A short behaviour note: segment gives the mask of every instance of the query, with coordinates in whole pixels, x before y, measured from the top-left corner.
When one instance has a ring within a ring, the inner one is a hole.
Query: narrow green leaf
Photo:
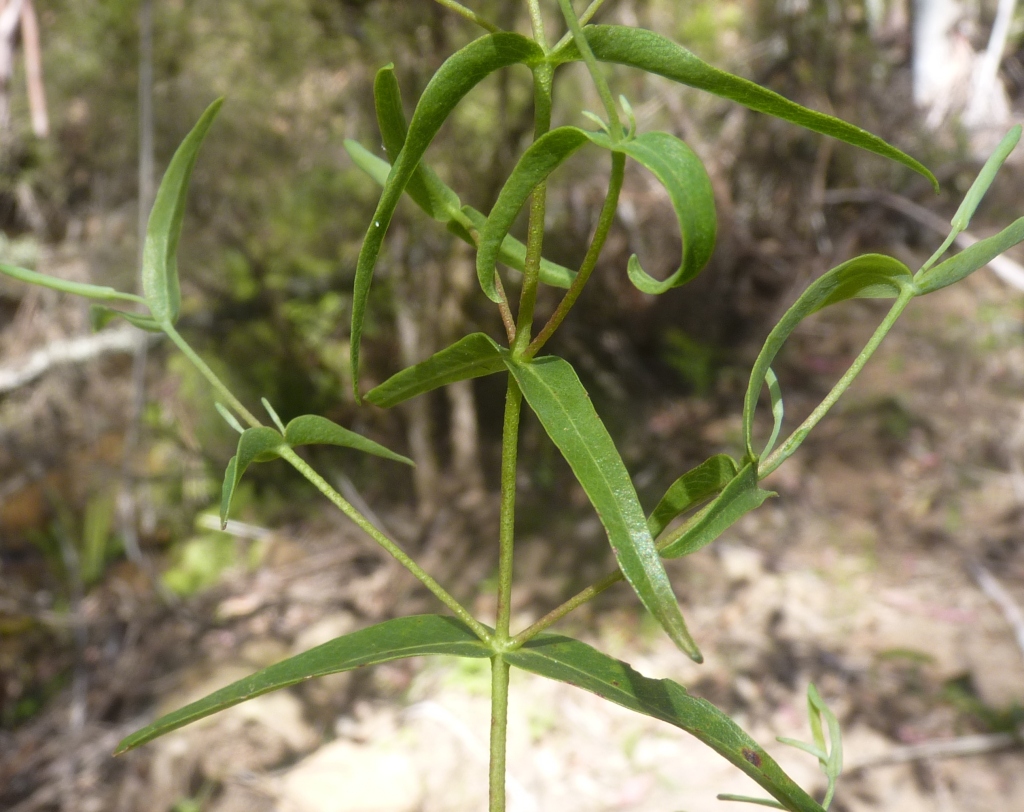
[[[486,221],[486,216],[471,206],[462,206],[455,192],[445,185],[445,190],[434,196],[433,200],[450,200],[456,208],[450,210],[418,203],[425,212],[447,226],[448,230],[470,245],[476,247],[477,241],[470,228],[478,232]],[[344,145],[353,162],[381,186],[386,183],[391,166],[388,162],[374,155],[357,142],[346,139]],[[525,266],[526,245],[508,234],[502,243],[498,260],[522,274]],[[540,269],[540,280],[546,284],[565,289],[571,285],[576,273],[558,264],[542,258]],[[460,222],[459,212],[466,223]],[[430,167],[422,167],[428,174]]]
[[[619,149],[642,165],[656,176],[668,193],[677,217],[682,239],[682,259],[679,268],[662,281],[657,280],[644,271],[636,254],[630,257],[627,268],[629,277],[634,286],[647,294],[659,294],[690,281],[703,269],[711,257],[716,241],[717,222],[714,198],[710,179],[702,162],[684,142],[672,135],[662,132],[648,132],[623,143]]]
[[[41,286],[62,292],[73,294],[96,300],[119,300],[140,303],[144,303],[143,299],[138,296],[118,291],[114,288],[70,281],[11,265],[0,263],[0,272],[20,281]]]
[[[653,537],[657,537],[674,519],[723,488],[736,476],[738,470],[735,461],[727,454],[719,454],[712,457],[679,477],[668,489],[648,519],[648,527]]]
[[[159,186],[149,218],[143,254],[143,287],[146,300],[156,321],[174,323],[180,311],[180,290],[177,266],[177,248],[180,236],[189,181],[202,143],[223,102],[219,99],[210,105],[176,151]]]
[[[758,456],[753,449],[753,420],[758,401],[768,370],[785,341],[804,318],[828,306],[853,298],[897,298],[901,289],[914,283],[909,269],[896,259],[878,254],[866,254],[850,260],[832,269],[810,285],[771,331],[753,367],[744,405],[744,434],[748,457],[753,460]]]
[[[1010,248],[1024,240],[1024,216],[997,234],[979,241],[947,260],[919,274],[914,281],[919,296],[930,293],[960,281],[987,264],[993,259]]]
[[[693,553],[713,542],[742,516],[758,507],[775,493],[758,487],[757,472],[757,462],[745,465],[714,501],[687,523],[670,535],[668,542],[660,554],[666,558],[675,558]]]
[[[664,280],[656,280],[644,271],[636,255],[629,259],[628,273],[633,284],[646,293],[658,294],[689,281],[705,266],[713,251],[717,225],[712,187],[705,169],[692,150],[675,136],[659,132],[646,133],[632,139],[615,142],[605,134],[568,126],[556,128],[535,141],[521,157],[501,192],[480,232],[480,243],[477,259],[478,280],[486,295],[494,301],[499,301],[493,278],[499,249],[518,213],[533,190],[570,156],[588,142],[614,152],[620,152],[634,159],[654,174],[666,188],[678,219],[683,246],[681,267]]]
[[[717,800],[739,802],[779,809],[785,809],[786,807],[776,801],[769,799],[762,799],[749,796],[727,793],[721,793],[716,796]]]
[[[474,333],[465,337],[422,362],[399,372],[367,393],[364,399],[378,406],[388,408],[418,395],[457,381],[475,378],[506,370],[497,344],[483,333]]]
[[[777,737],[777,741],[788,746],[801,750],[815,757],[823,765],[827,764],[828,758],[828,754],[816,745],[808,743],[795,739],[787,737]]]
[[[355,394],[359,400],[360,347],[363,323],[373,272],[386,232],[399,200],[430,143],[457,103],[484,78],[498,69],[516,64],[532,65],[543,59],[543,53],[537,44],[518,33],[501,32],[482,37],[461,49],[444,62],[427,85],[414,111],[405,143],[390,172],[377,208],[370,223],[358,258],[353,295],[351,342],[351,364]]]
[[[388,65],[378,71],[374,83],[374,94],[377,119],[384,146],[389,158],[393,163],[404,147],[407,135],[407,125],[402,105],[401,96],[393,65]],[[434,172],[421,163],[414,171],[405,190],[419,207],[434,219],[447,222],[457,216],[461,208],[461,203],[456,193],[443,183]]]
[[[572,367],[562,359],[551,356],[525,363],[512,360],[509,354],[503,353],[507,366],[548,435],[559,449],[594,506],[606,530],[620,569],[643,603],[680,649],[697,662],[703,661],[698,648],[688,632],[663,564],[659,556],[628,472],[606,428],[594,408],[587,393]]]
[[[286,428],[277,412],[266,397],[261,397],[261,402],[268,414],[271,418],[275,425],[282,434],[285,434]]]
[[[986,162],[969,190],[951,221],[951,225],[956,232],[961,232],[967,228],[978,206],[991,185],[1000,168],[1020,140],[1022,127],[1018,124],[1009,131]]]
[[[100,305],[90,305],[90,321],[93,331],[100,331],[112,321],[118,318],[123,318],[131,324],[148,332],[162,332],[161,326],[152,318],[141,314],[119,310]]]
[[[332,445],[352,448],[367,453],[412,466],[416,465],[411,459],[396,453],[377,443],[361,435],[344,428],[323,417],[314,415],[308,415],[295,418],[289,422],[285,430],[284,439],[289,446],[312,445]]]
[[[471,658],[485,658],[493,653],[458,619],[434,615],[420,615],[393,619],[335,639],[257,672],[161,718],[124,739],[117,747],[115,755],[121,754],[186,725],[224,709],[272,691],[298,684],[312,678],[410,657],[434,654],[441,654]]]
[[[581,642],[558,635],[539,635],[517,650],[501,655],[511,665],[553,680],[569,683],[636,712],[658,719],[686,731],[713,749],[749,776],[792,812],[822,812],[821,807],[786,775],[772,758],[724,713],[705,700],[690,695],[684,687],[668,679],[656,680],[643,676],[627,664],[612,658]]]
[[[495,283],[496,264],[501,245],[517,215],[532,191],[572,154],[585,144],[593,134],[576,127],[559,127],[538,138],[520,158],[515,168],[503,187],[480,232],[479,249],[477,255],[477,271],[479,284],[488,298],[495,302],[501,301]]]
[[[226,525],[234,492],[250,463],[271,461],[279,456],[278,450],[286,441],[279,432],[268,427],[254,427],[244,431],[239,439],[236,455],[229,461],[225,474],[222,490],[221,517],[222,527]]]
[[[778,380],[773,370],[769,367],[766,371],[765,381],[768,387],[773,417],[773,430],[760,457],[765,457],[770,454],[779,436],[784,421],[784,405]]]
[[[218,413],[227,424],[240,435],[244,434],[245,430],[234,415],[222,404],[219,402],[215,402],[215,408]]]
[[[809,130],[823,134],[896,161],[921,174],[929,180],[937,191],[938,183],[933,174],[919,162],[869,132],[834,117],[810,110],[750,81],[718,69],[701,60],[687,49],[654,32],[631,27],[611,25],[594,25],[584,28],[589,45],[598,60],[634,67],[713,94],[738,103],[753,110],[785,120]],[[574,42],[570,42],[548,57],[556,64],[580,60],[581,56]]]

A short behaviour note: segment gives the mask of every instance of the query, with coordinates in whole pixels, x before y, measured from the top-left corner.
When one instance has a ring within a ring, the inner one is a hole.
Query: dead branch
[[[894,748],[889,751],[853,764],[846,770],[850,773],[865,769],[928,760],[958,758],[989,753],[1021,746],[1022,738],[1014,733],[995,733],[974,735],[945,740],[940,740]]]
[[[978,563],[973,563],[970,568],[973,576],[981,589],[1000,609],[1014,632],[1018,647],[1024,656],[1024,612],[1011,595],[987,568]]]
[[[31,353],[22,361],[0,368],[0,394],[13,391],[37,379],[55,366],[85,362],[106,354],[120,352],[133,352],[138,342],[138,330],[128,327],[83,337],[55,341]]]
[[[823,202],[830,205],[853,203],[880,204],[899,212],[918,223],[941,234],[948,233],[950,226],[942,217],[912,201],[899,195],[882,190],[864,189],[836,189],[825,192]],[[1019,290],[1024,290],[1024,266],[1004,256],[999,256],[989,262],[988,266],[1000,279]],[[978,242],[978,238],[965,230],[956,237],[955,243],[960,249],[964,249]]]
[[[24,51],[28,100],[33,133],[39,138],[46,138],[49,132],[49,126],[42,72],[42,60],[38,20],[32,0],[24,0],[21,11],[21,39]]]

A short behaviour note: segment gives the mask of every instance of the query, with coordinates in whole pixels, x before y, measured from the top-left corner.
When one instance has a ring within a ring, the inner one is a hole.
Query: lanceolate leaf
[[[117,318],[123,318],[134,326],[149,332],[162,332],[161,326],[152,318],[138,313],[126,312],[100,305],[91,305],[90,310],[90,321],[93,331],[99,331]]]
[[[1021,139],[1022,127],[1018,124],[1009,131],[986,162],[982,169],[962,201],[951,222],[955,231],[960,232],[967,228],[977,208],[1002,165]]]
[[[648,528],[655,538],[667,527],[670,522],[694,506],[723,488],[736,476],[737,468],[735,461],[727,454],[719,454],[707,460],[678,478],[668,489],[648,519]]]
[[[222,490],[221,517],[222,526],[226,526],[233,494],[245,471],[252,462],[267,462],[279,457],[278,451],[285,443],[284,437],[276,430],[266,427],[254,427],[246,430],[239,439],[236,455],[230,460],[226,470]]]
[[[219,99],[209,106],[175,153],[159,186],[149,218],[143,254],[143,286],[146,300],[155,319],[159,322],[176,322],[180,308],[180,291],[177,266],[177,248],[182,226],[188,184],[202,143],[223,102]]]
[[[758,488],[757,463],[747,463],[722,491],[716,499],[690,521],[669,536],[669,543],[660,551],[664,558],[676,558],[695,552],[713,542],[742,516],[758,507],[775,493]]]
[[[401,96],[393,65],[388,65],[377,72],[374,84],[374,93],[377,118],[384,146],[389,158],[393,162],[400,153],[406,141],[407,125],[402,105]],[[458,214],[462,205],[456,193],[448,187],[426,166],[421,164],[415,170],[409,180],[406,191],[419,206],[433,218],[446,222]]]
[[[923,175],[938,189],[938,182],[930,171],[920,163],[873,134],[834,117],[810,110],[754,83],[710,66],[683,47],[662,36],[647,30],[615,25],[592,25],[584,29],[589,45],[598,60],[626,65],[663,76],[677,82],[700,89],[741,104],[753,110],[785,120],[815,132],[830,136],[898,162]],[[549,58],[556,63],[579,61],[581,57],[575,43],[571,41]]]
[[[515,64],[533,64],[543,59],[543,53],[536,43],[518,34],[503,32],[485,36],[471,43],[447,59],[434,75],[421,96],[410,123],[405,145],[396,159],[384,188],[380,201],[368,228],[358,259],[354,286],[351,337],[351,363],[355,392],[358,400],[359,354],[363,322],[373,271],[389,224],[399,200],[430,143],[457,103],[480,81],[495,70]]]
[[[1020,218],[999,233],[976,243],[942,263],[927,270],[916,278],[915,285],[919,295],[926,294],[943,288],[961,280],[988,263],[1000,254],[1024,240],[1024,218]]]
[[[693,278],[706,264],[713,250],[717,225],[711,184],[703,165],[692,151],[675,136],[659,132],[646,133],[632,139],[614,142],[607,135],[571,127],[560,127],[539,138],[523,155],[503,188],[480,233],[480,246],[477,257],[478,280],[486,295],[494,301],[498,299],[493,277],[499,249],[518,213],[535,187],[542,182],[571,155],[588,141],[608,150],[624,153],[650,170],[663,184],[668,192],[678,219],[683,245],[682,262],[678,270],[661,282],[646,273],[635,255],[629,260],[628,271],[632,283],[644,292],[656,294],[683,284]]]
[[[365,397],[371,403],[386,408],[393,406],[415,396],[454,382],[491,374],[505,370],[505,365],[497,345],[485,334],[475,333],[465,337],[421,363],[401,371],[367,393]]]
[[[477,240],[470,229],[478,232],[486,220],[486,216],[471,206],[462,206],[455,192],[445,185],[444,190],[433,196],[431,203],[415,201],[426,213],[447,226],[449,230],[469,245],[476,246]],[[385,184],[391,168],[389,163],[373,154],[353,140],[345,140],[344,145],[353,162],[381,186]],[[525,266],[526,245],[508,234],[503,241],[499,255],[499,261],[513,269],[522,272]],[[569,288],[576,273],[558,264],[542,258],[540,269],[540,280],[546,284],[562,288]],[[438,205],[437,201],[450,201],[454,208]],[[430,173],[429,167],[422,167],[426,173]],[[444,184],[437,178],[439,184]]]
[[[677,645],[696,662],[703,659],[687,629],[627,470],[612,440],[572,367],[563,358],[547,357],[524,363],[513,361],[508,354],[503,354],[509,369],[546,432],[562,453],[594,506],[606,530],[620,568],[642,601]]]
[[[792,812],[823,812],[821,807],[786,775],[774,760],[724,713],[705,700],[692,696],[679,684],[667,679],[657,680],[641,675],[626,663],[616,660],[579,641],[556,635],[539,635],[518,650],[501,655],[511,665],[554,680],[569,683],[636,712],[661,720],[686,731],[713,749],[749,776]]]
[[[342,427],[324,417],[313,415],[308,415],[295,418],[289,422],[285,429],[284,439],[289,446],[312,445],[331,445],[351,448],[411,466],[416,465],[411,459],[396,453],[365,437]]]
[[[809,286],[773,329],[769,335],[753,367],[744,405],[744,435],[749,458],[754,459],[758,456],[753,449],[752,437],[754,413],[767,372],[783,344],[802,319],[828,306],[852,298],[897,298],[903,288],[913,284],[909,269],[896,259],[879,254],[867,254],[852,259],[829,271]]]
[[[409,657],[433,654],[442,654],[472,658],[489,657],[492,653],[467,626],[455,619],[436,615],[421,615],[395,619],[340,637],[257,672],[183,708],[162,717],[150,725],[125,738],[117,747],[115,755],[126,752],[174,730],[224,709],[277,689],[288,687],[312,678]]]
[[[118,291],[114,288],[70,281],[15,266],[0,263],[0,272],[11,277],[27,283],[38,285],[62,292],[74,294],[95,300],[119,300],[140,303],[144,301],[141,297]]]

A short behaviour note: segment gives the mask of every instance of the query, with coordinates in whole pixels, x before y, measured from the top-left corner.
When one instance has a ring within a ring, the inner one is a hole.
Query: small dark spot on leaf
[[[614,687],[618,687],[620,686],[620,682],[616,680],[612,680],[611,683]]]
[[[760,769],[762,762],[761,756],[756,752],[748,748],[742,748],[742,756],[751,764]]]

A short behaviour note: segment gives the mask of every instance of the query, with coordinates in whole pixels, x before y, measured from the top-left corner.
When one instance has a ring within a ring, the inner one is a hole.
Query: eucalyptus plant
[[[896,258],[870,253],[843,262],[813,282],[772,330],[753,366],[743,404],[743,456],[716,455],[678,477],[649,515],[642,508],[626,466],[573,367],[563,358],[539,354],[572,309],[595,267],[615,216],[627,158],[646,168],[664,185],[676,214],[682,241],[681,265],[663,279],[654,278],[633,255],[625,270],[632,284],[645,293],[662,294],[691,280],[708,262],[715,244],[716,214],[709,175],[691,148],[670,132],[639,132],[629,101],[612,97],[601,63],[624,65],[708,92],[898,162],[938,186],[932,172],[904,152],[850,123],[800,106],[763,87],[709,65],[675,42],[649,30],[615,25],[587,25],[603,1],[596,0],[578,17],[569,0],[556,0],[568,30],[554,46],[549,41],[538,0],[529,0],[533,37],[503,30],[454,0],[438,2],[483,27],[486,33],[449,57],[428,83],[407,123],[393,66],[380,68],[374,83],[375,107],[386,159],[350,140],[345,145],[353,161],[384,188],[357,260],[351,327],[351,368],[357,400],[387,408],[447,384],[486,375],[504,375],[507,383],[502,442],[498,591],[494,628],[481,621],[335,490],[294,449],[307,443],[345,446],[407,465],[412,461],[324,418],[307,414],[284,425],[266,399],[267,426],[232,393],[175,329],[181,305],[176,256],[190,174],[222,101],[213,102],[177,150],[160,185],[149,221],[143,260],[144,296],[72,282],[3,264],[0,270],[19,279],[103,302],[92,309],[97,329],[116,317],[167,335],[209,381],[218,399],[216,407],[241,436],[224,478],[220,517],[226,522],[236,486],[251,464],[282,458],[417,578],[450,613],[396,618],[343,636],[269,667],[161,718],[122,741],[119,754],[234,704],[315,677],[403,658],[432,654],[487,659],[491,662],[490,812],[504,811],[509,674],[512,667],[583,688],[605,699],[689,732],[752,778],[772,797],[719,796],[799,812],[819,812],[829,806],[842,765],[840,727],[812,684],[807,691],[813,743],[783,740],[817,758],[829,784],[821,803],[795,783],[762,748],[723,712],[670,679],[654,679],[580,641],[547,631],[556,621],[623,579],[679,649],[699,664],[703,657],[683,618],[662,560],[700,551],[773,494],[758,484],[790,456],[852,382],[911,300],[957,282],[1024,238],[1024,219],[941,262],[957,233],[966,228],[988,185],[1022,134],[1019,125],[1009,133],[983,169],[953,219],[950,235],[916,274]],[[360,384],[360,342],[375,265],[403,192],[430,216],[475,248],[480,291],[497,307],[506,333],[499,339],[475,332],[363,394]],[[567,461],[600,518],[617,561],[617,568],[525,629],[511,630],[518,434],[523,400]],[[426,150],[459,101],[491,73],[524,64],[533,74],[535,139],[520,157],[488,214],[466,205],[423,161]],[[778,447],[783,417],[782,391],[770,365],[799,322],[821,309],[857,297],[895,300],[869,341],[820,405]],[[582,148],[609,155],[611,170],[607,194],[588,251],[575,272],[544,258],[546,179],[570,156]],[[553,78],[560,65],[583,61],[604,107],[604,116],[586,115],[597,127],[552,126]],[[535,331],[535,302],[540,284],[565,290],[552,316]],[[753,418],[766,388],[774,424],[767,444],[755,443]],[[508,234],[517,215],[529,202],[529,223],[525,245]],[[519,276],[519,302],[514,312],[498,265]]]

